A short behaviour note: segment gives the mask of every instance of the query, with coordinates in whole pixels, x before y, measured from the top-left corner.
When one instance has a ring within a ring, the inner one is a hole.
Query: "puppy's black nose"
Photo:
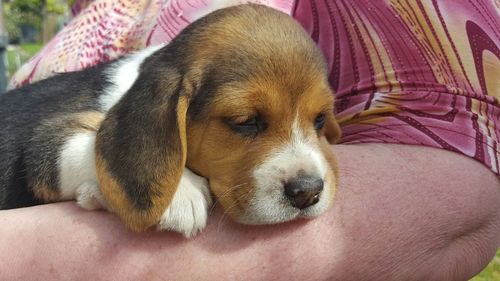
[[[289,199],[292,205],[293,206],[300,209],[303,209],[315,204],[319,201],[319,196],[323,188],[324,183],[322,179],[317,177],[307,176],[300,176],[290,180],[284,185],[284,190],[285,194]]]

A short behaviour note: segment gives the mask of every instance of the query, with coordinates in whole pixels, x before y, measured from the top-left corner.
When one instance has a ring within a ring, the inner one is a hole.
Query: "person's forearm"
[[[396,145],[368,144],[364,145],[339,145],[334,148],[340,164],[340,182],[333,208],[327,213],[315,219],[271,226],[244,226],[235,224],[217,210],[211,217],[208,228],[191,240],[187,240],[174,233],[131,233],[124,228],[115,216],[104,212],[90,212],[78,209],[73,203],[57,204],[0,212],[0,260],[0,271],[5,279],[40,280],[189,280],[389,280],[464,280],[479,271],[493,254],[500,241],[500,185],[498,179],[482,165],[466,157],[446,151],[422,147]]]

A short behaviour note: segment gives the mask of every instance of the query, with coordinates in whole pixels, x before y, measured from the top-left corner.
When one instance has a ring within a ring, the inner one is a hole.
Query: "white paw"
[[[205,227],[207,222],[208,213],[208,209],[212,202],[207,180],[193,173],[189,169],[185,168],[178,187],[172,201],[163,214],[157,227],[158,230],[172,230],[180,233],[189,238]]]
[[[100,191],[99,186],[96,182],[85,182],[79,186],[76,191],[76,198],[77,204],[86,209],[90,210],[103,209],[107,209],[105,201]]]

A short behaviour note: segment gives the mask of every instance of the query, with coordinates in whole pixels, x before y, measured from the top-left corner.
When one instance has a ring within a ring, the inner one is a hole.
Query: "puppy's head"
[[[216,11],[192,24],[167,46],[147,59],[141,66],[141,74],[130,90],[111,111],[98,136],[97,146],[104,156],[116,154],[121,156],[114,160],[103,159],[97,154],[98,170],[106,170],[99,179],[114,187],[107,194],[125,192],[125,196],[111,195],[123,211],[115,210],[136,230],[156,223],[172,196],[165,190],[174,190],[179,181],[184,165],[208,179],[213,192],[227,213],[237,221],[252,224],[277,223],[300,217],[316,216],[326,210],[333,198],[336,181],[336,163],[328,145],[340,138],[340,130],[333,113],[333,95],[328,85],[326,67],[321,53],[299,24],[285,14],[263,6],[243,5]],[[116,135],[120,121],[127,130],[125,135]],[[121,174],[117,172],[121,167],[133,165],[134,171],[124,170]],[[138,128],[131,128],[127,121],[138,124]],[[130,156],[124,155],[124,151],[129,151]]]
[[[328,207],[334,195],[336,177],[335,172],[335,162],[328,144],[337,140],[341,133],[333,114],[333,95],[329,87],[326,69],[322,55],[314,43],[294,20],[284,14],[262,6],[243,6],[219,12],[223,20],[214,22],[201,37],[207,36],[194,45],[197,68],[201,69],[199,85],[188,110],[187,142],[187,167],[208,178],[213,192],[228,214],[240,222],[254,224],[282,222],[301,216],[308,217],[318,215]]]

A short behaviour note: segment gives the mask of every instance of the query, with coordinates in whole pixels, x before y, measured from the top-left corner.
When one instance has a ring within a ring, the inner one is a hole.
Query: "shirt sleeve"
[[[500,113],[498,102],[500,95],[500,26],[498,1],[479,0],[473,1],[342,1],[297,0],[293,15],[304,27],[321,48],[328,62],[331,84],[336,93],[336,108],[338,117],[343,129],[342,143],[360,143],[371,142],[421,145],[442,148],[469,156],[481,162],[499,176],[498,150]]]

